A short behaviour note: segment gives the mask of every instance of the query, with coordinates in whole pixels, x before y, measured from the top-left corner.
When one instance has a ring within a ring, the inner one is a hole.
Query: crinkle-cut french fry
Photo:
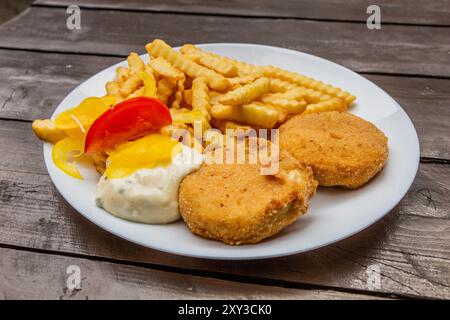
[[[116,70],[116,80],[119,85],[121,85],[128,79],[129,75],[129,69],[125,67],[118,67]]]
[[[177,88],[175,94],[174,100],[172,103],[171,107],[177,109],[181,107],[181,103],[183,98],[184,84],[185,79],[183,74],[183,78],[177,81]]]
[[[137,89],[126,97],[126,99],[129,99],[142,96],[144,95],[145,88],[143,86]]]
[[[312,89],[301,87],[297,87],[295,88],[287,91],[283,93],[279,93],[279,95],[284,97],[295,96],[301,95],[303,99],[305,99],[309,104],[314,103],[316,103],[329,100],[333,98],[334,97]]]
[[[158,99],[162,101],[163,103],[167,104],[168,100],[168,98],[172,95],[173,91],[176,86],[176,82],[172,79],[163,77],[162,79],[158,81],[157,86],[157,95]]]
[[[38,138],[42,140],[54,143],[64,138],[66,135],[63,130],[57,128],[55,124],[51,119],[47,119],[41,120],[33,120],[32,127],[33,131]]]
[[[271,96],[281,98],[292,100],[300,100],[304,99],[305,95],[305,90],[299,87],[295,87],[295,88],[288,90],[284,92],[276,93],[272,93]]]
[[[279,112],[278,121],[279,124],[284,123],[287,119],[288,115],[289,115],[287,110],[285,108],[281,108],[275,107]]]
[[[239,84],[234,84],[236,85],[230,86],[229,90],[232,91],[237,89],[243,86]]]
[[[238,70],[236,66],[231,62],[221,58],[215,56],[204,54],[200,49],[189,51],[185,54],[182,50],[186,47],[184,45],[180,51],[188,58],[199,64],[204,66],[217,72],[218,73],[223,75],[227,77],[234,77],[238,75]]]
[[[157,82],[163,77],[155,70],[151,67],[149,63],[145,66],[145,69],[147,73],[151,73],[154,77]]]
[[[255,74],[248,74],[250,75],[246,75],[230,78],[229,81],[231,86],[238,85],[238,84],[241,85],[249,84],[249,83],[253,82],[260,77],[261,77],[261,75]]]
[[[130,76],[123,84],[120,89],[120,94],[124,97],[126,97],[139,88],[142,83],[142,80],[138,72]]]
[[[211,113],[212,117],[222,120],[228,120],[266,128],[273,128],[280,118],[281,112],[280,110],[264,104],[260,102],[255,102],[239,106],[234,106],[218,104],[211,107]]]
[[[197,47],[191,44],[186,44],[179,50],[185,54],[198,54],[199,52],[204,56],[214,57],[215,58],[231,64],[235,65],[238,70],[238,76],[251,75],[259,75],[263,74],[258,70],[258,67],[251,64],[236,60],[226,57],[210,52],[204,51]]]
[[[193,78],[204,77],[206,82],[209,87],[215,90],[222,91],[226,90],[229,86],[229,80],[222,75],[212,70],[202,66],[190,60],[174,50],[170,46],[160,39],[157,39],[145,46],[149,54],[154,57],[162,57],[176,68],[182,71],[189,76]]]
[[[234,60],[234,63],[238,70],[238,72],[239,76],[252,75],[258,76],[262,76],[263,75],[261,71],[260,72],[259,67],[248,63],[241,61]]]
[[[158,58],[154,58],[149,61],[149,65],[150,67],[161,75],[165,77],[171,78],[176,80],[180,80],[184,78],[185,78],[184,73],[174,67],[163,58],[161,57],[156,57]]]
[[[270,92],[275,93],[280,93],[297,88],[298,86],[295,85],[289,82],[276,78],[271,77],[270,80]]]
[[[225,94],[214,91],[210,91],[209,93],[210,101],[210,105],[220,104],[219,103],[219,99]]]
[[[145,64],[144,71],[150,75],[151,75],[155,78],[155,82],[157,80],[156,76],[157,72],[148,64],[146,66]]]
[[[244,134],[248,132],[249,130],[253,129],[251,126],[243,124],[236,122],[224,120],[220,120],[214,119],[214,126],[219,129],[222,133],[226,134],[227,133],[227,129],[235,131],[239,130]]]
[[[191,110],[183,108],[177,109],[171,108],[170,111],[173,123],[191,123],[200,122],[204,119],[203,113],[199,110]]]
[[[180,132],[184,132],[180,130],[187,130],[187,125],[183,123],[172,123],[172,124],[165,126],[162,128],[161,129],[161,134],[164,135],[172,137],[174,137],[178,130],[179,134]]]
[[[228,92],[218,100],[221,104],[230,105],[234,106],[249,103],[255,100],[262,95],[269,92],[270,86],[270,82],[268,78],[262,77],[264,78],[260,78],[253,82]]]
[[[144,63],[138,54],[134,52],[131,52],[128,57],[127,60],[129,67],[129,71],[130,75],[132,75],[141,72],[139,71],[144,71],[145,64]]]
[[[316,80],[310,77],[307,77],[294,72],[287,71],[273,66],[266,66],[258,68],[265,76],[269,77],[278,78],[292,83],[300,86],[319,91],[326,94],[342,99],[345,103],[350,104],[356,99],[356,97],[347,92],[340,89],[324,83],[321,81]]]
[[[216,91],[211,90],[208,92],[210,99],[216,97],[221,96],[224,94]]]
[[[224,127],[226,131],[227,128],[228,129],[237,130],[241,130],[245,132],[252,129],[252,127],[247,125],[242,124],[235,122],[229,121],[225,121]]]
[[[106,83],[105,88],[108,95],[111,96],[118,98],[121,100],[123,99],[123,98],[120,91],[121,89],[120,85],[115,81],[111,81]]]
[[[237,67],[233,64],[223,59],[217,58],[212,56],[204,55],[205,56],[201,56],[198,62],[199,63],[204,66],[210,68],[223,75],[227,77],[234,77],[238,75],[238,71]]]
[[[333,98],[330,95],[322,93],[322,92],[307,88],[298,86],[287,81],[282,80],[275,78],[270,78],[270,92],[277,94],[281,97],[289,98],[291,96],[296,96],[301,95],[301,97],[305,99],[308,103],[317,103],[321,101],[325,101]]]
[[[305,88],[301,88],[299,89],[303,91],[303,98],[310,104],[317,103],[333,99],[333,97],[329,95],[312,89]]]
[[[192,89],[188,89],[183,91],[183,99],[185,103],[191,106],[192,106]]]
[[[210,111],[209,94],[208,95],[209,90],[203,77],[193,79],[192,90],[192,106],[193,110],[200,110],[204,116],[208,121],[210,120],[209,109]]]
[[[343,112],[347,110],[347,106],[345,102],[341,99],[337,98],[332,98],[332,99],[324,101],[314,104],[310,104],[307,106],[305,111],[303,112],[304,114],[320,112],[332,111],[336,111]]]
[[[283,97],[282,94],[264,94],[260,99],[260,101],[266,104],[279,108],[286,110],[288,114],[297,114],[301,113],[305,110],[307,103],[304,99],[300,98],[299,100],[289,99]]]
[[[185,76],[186,80],[185,78],[185,89],[190,89],[192,86],[193,78],[189,77],[190,76]]]

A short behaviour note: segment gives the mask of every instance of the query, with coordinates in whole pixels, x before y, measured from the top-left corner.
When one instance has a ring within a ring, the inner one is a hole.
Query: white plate
[[[55,166],[51,159],[51,144],[44,144],[45,162],[51,178],[59,191],[68,202],[85,217],[102,228],[122,238],[147,247],[181,255],[214,259],[250,259],[274,257],[304,252],[330,244],[350,236],[373,224],[391,210],[403,197],[412,183],[418,168],[420,151],[417,134],[410,120],[402,108],[387,93],[371,82],[348,69],[329,61],[305,53],[274,47],[249,44],[202,44],[203,49],[258,65],[273,65],[310,76],[342,88],[357,95],[357,103],[349,111],[374,123],[389,137],[389,159],[384,170],[369,183],[358,190],[348,191],[335,188],[330,189],[320,188],[312,200],[307,214],[276,236],[255,245],[230,246],[193,235],[182,221],[167,225],[148,225],[130,222],[117,218],[96,206],[94,199],[98,174],[92,169],[82,169],[85,180],[81,181],[66,175]],[[123,62],[101,71],[74,89],[60,104],[53,115],[75,106],[85,97],[105,95],[104,84],[113,79],[116,67],[127,64]],[[142,59],[148,60],[148,56],[143,54]]]

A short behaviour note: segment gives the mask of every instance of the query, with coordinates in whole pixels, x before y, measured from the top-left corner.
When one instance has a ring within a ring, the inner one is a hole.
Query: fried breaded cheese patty
[[[279,171],[274,175],[261,175],[260,164],[203,164],[199,170],[185,177],[179,188],[179,210],[185,222],[193,233],[201,236],[221,241],[227,244],[234,245],[256,243],[279,232],[294,221],[307,210],[309,198],[314,194],[317,184],[309,167],[302,165],[286,152],[281,152],[279,159]]]
[[[383,132],[373,124],[357,116],[343,112],[324,112],[322,113],[308,114],[296,116],[290,119],[280,127],[280,149],[288,151],[301,163],[311,166],[315,177],[321,186],[339,186],[351,189],[357,188],[365,184],[383,168],[388,156],[388,150],[387,139]]]

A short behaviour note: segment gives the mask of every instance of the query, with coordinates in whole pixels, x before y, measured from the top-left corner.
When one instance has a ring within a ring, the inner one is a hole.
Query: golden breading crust
[[[312,167],[315,177],[321,186],[339,186],[352,189],[357,188],[365,184],[383,168],[388,156],[387,138],[375,125],[352,114],[336,112],[325,112],[321,113],[294,116],[280,127],[280,148],[288,151],[299,161]]]
[[[277,175],[273,176],[261,175],[259,164],[203,164],[199,170],[185,177],[180,186],[179,193],[179,209],[183,218],[192,232],[201,236],[218,240],[231,245],[256,243],[279,232],[294,221],[307,210],[309,198],[313,195],[318,184],[313,178],[312,170],[308,167],[300,165],[294,158],[283,151],[280,156],[279,171]]]

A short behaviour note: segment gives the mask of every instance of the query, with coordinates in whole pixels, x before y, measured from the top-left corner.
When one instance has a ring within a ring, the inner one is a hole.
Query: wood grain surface
[[[37,118],[49,118],[58,104],[70,91],[87,78],[105,68],[122,60],[122,58],[84,55],[47,53],[0,49],[0,76],[4,81],[4,85],[0,87],[0,118],[26,120],[31,121]],[[399,102],[411,118],[418,132],[421,145],[421,152],[423,157],[450,159],[450,133],[448,121],[450,114],[450,80],[413,77],[370,75],[363,75],[383,88]]]
[[[365,25],[367,1],[324,0],[320,1],[249,2],[240,0],[203,2],[195,0],[152,1],[80,0],[69,3],[82,5],[82,30],[69,32],[65,25],[67,0],[39,0],[27,12],[0,27],[0,213],[0,298],[100,299],[129,298],[196,298],[236,298],[343,299],[412,297],[450,299],[450,42],[449,1],[379,1],[385,25],[378,31],[369,31]],[[156,37],[163,38],[173,45],[189,42],[247,42],[281,46],[315,54],[342,64],[358,72],[384,89],[400,103],[414,122],[421,142],[421,164],[415,181],[401,202],[384,218],[357,235],[330,246],[302,254],[282,258],[254,261],[225,261],[188,258],[147,249],[115,237],[86,220],[61,197],[51,182],[43,162],[42,145],[31,132],[31,120],[50,116],[57,104],[78,84],[102,69],[121,60],[132,50],[143,52],[145,43]],[[64,287],[65,269],[70,264],[81,265],[85,278],[81,291],[71,291]],[[374,288],[368,281],[368,269],[375,266],[381,273],[381,288]]]
[[[67,16],[65,8],[33,7],[17,19],[0,27],[0,47],[30,49],[64,52],[125,56],[132,50],[143,53],[145,44],[155,38],[163,38],[170,44],[176,46],[187,42],[196,43],[232,42],[256,43],[284,47],[318,55],[344,65],[356,71],[382,73],[450,77],[450,28],[440,27],[423,27],[413,28],[401,25],[390,25],[375,31],[369,31],[363,23],[352,23],[274,19],[188,15],[86,9],[82,11],[81,30],[68,30],[65,23]],[[60,23],[42,23],[42,21],[60,21]]]
[[[382,220],[354,237],[325,248],[289,257],[257,261],[216,261],[188,258],[163,253],[137,246],[111,235],[88,222],[63,200],[53,186],[42,162],[42,143],[30,134],[30,124],[26,122],[0,121],[0,153],[3,157],[0,167],[0,203],[2,208],[0,219],[0,243],[27,248],[43,249],[52,252],[74,253],[167,268],[175,268],[179,272],[218,277],[236,276],[243,277],[242,281],[265,283],[283,283],[301,287],[305,285],[361,291],[370,291],[401,296],[418,296],[438,298],[450,298],[450,215],[450,189],[447,182],[450,178],[450,166],[443,164],[422,163],[413,186],[396,208]],[[382,287],[378,291],[367,286],[367,267],[379,263],[382,273]],[[14,145],[14,152],[9,151]]]
[[[248,284],[162,271],[116,263],[105,262],[57,255],[23,251],[5,248],[0,248],[0,299],[49,299],[72,300],[107,299],[161,299],[165,300],[192,299],[328,299],[369,299],[368,295],[354,294],[330,290],[307,290]],[[67,282],[69,275],[66,270],[70,266],[79,267],[81,279],[80,288],[68,289]]]
[[[371,0],[324,0],[320,1],[308,0],[299,1],[295,0],[272,1],[268,0],[233,0],[225,1],[215,0],[211,1],[193,0],[178,0],[174,1],[158,0],[135,0],[131,1],[115,0],[36,0],[35,5],[66,6],[76,4],[83,8],[105,8],[125,10],[142,10],[154,12],[169,12],[226,15],[231,15],[251,17],[294,18],[343,21],[354,21],[365,22],[368,16],[367,11],[368,6],[375,4],[379,6],[381,10],[382,23],[440,25],[450,25],[450,1],[446,0],[423,1],[415,0],[379,0],[375,2]]]

